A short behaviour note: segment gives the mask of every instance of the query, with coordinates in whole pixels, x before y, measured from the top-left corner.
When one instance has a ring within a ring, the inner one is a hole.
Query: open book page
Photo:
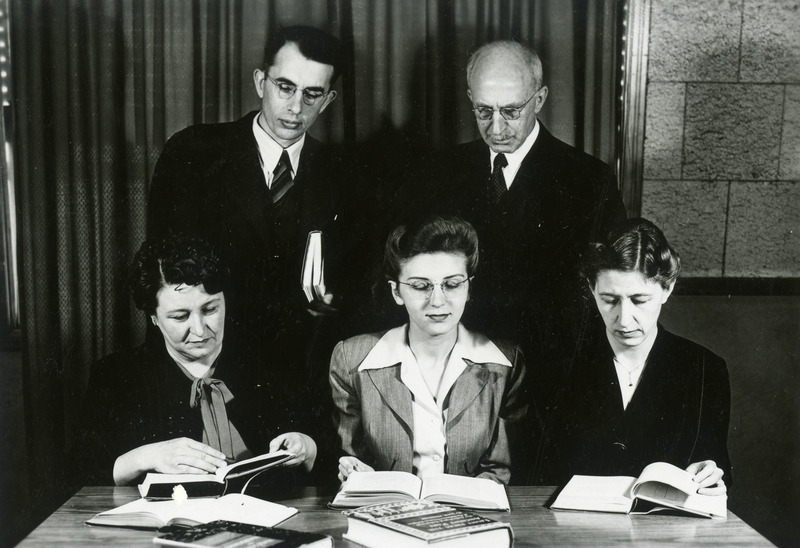
[[[693,481],[692,474],[671,464],[658,462],[647,466],[631,488],[631,495],[636,498],[664,506],[670,508],[683,510],[700,515],[724,517],[727,515],[727,495],[715,496],[697,494],[698,484]]]
[[[649,482],[638,487],[636,497],[637,503],[631,513],[634,514],[649,513],[672,509],[707,517],[719,517],[723,518],[727,516],[727,495],[712,496],[696,494],[688,495],[682,491],[664,483],[654,482]]]
[[[260,455],[231,464],[227,466],[218,468],[215,474],[217,477],[231,479],[257,471],[263,470],[274,467],[293,458],[295,455],[285,450],[280,450],[274,452]]]
[[[630,509],[633,502],[630,496],[631,489],[637,478],[626,476],[591,476],[575,475],[567,484],[550,507],[557,509],[581,510],[613,512],[618,513],[627,513]]]
[[[422,482],[418,477],[410,473],[404,472],[391,471],[387,472],[355,472],[350,475],[342,486],[342,491],[348,495],[390,493],[402,494],[414,499],[419,498]]]
[[[698,484],[694,482],[690,473],[671,464],[663,462],[655,462],[645,467],[637,480],[632,487],[631,492],[631,496],[635,496],[637,488],[641,485],[651,481],[655,481],[671,485],[687,494],[693,494],[697,492]]]
[[[185,487],[191,496],[214,496],[222,494],[223,489],[211,487],[207,489],[200,488],[199,484],[218,484],[222,486],[226,480],[257,473],[277,466],[293,458],[294,454],[284,450],[260,455],[219,468],[214,474],[172,474],[148,473],[142,483],[137,486],[141,496],[151,498],[169,498],[171,494],[171,487],[164,490],[164,486],[186,485],[195,484],[195,488]]]
[[[108,511],[96,515],[86,522],[92,525],[102,525],[155,528],[171,523],[178,523],[192,525],[221,519],[264,526],[273,526],[297,513],[297,509],[240,494],[231,494],[216,498],[207,498],[189,499],[181,502],[171,501],[154,501],[139,499]]]
[[[421,480],[416,476],[407,472],[389,471],[387,472],[355,472],[351,474],[342,486],[331,504],[332,507],[347,508],[359,507],[366,505],[418,499],[420,494],[421,486]]]
[[[510,510],[510,506],[504,486],[490,479],[446,474],[442,474],[428,477],[423,482],[421,498],[445,504],[458,505],[478,509],[493,509]]]

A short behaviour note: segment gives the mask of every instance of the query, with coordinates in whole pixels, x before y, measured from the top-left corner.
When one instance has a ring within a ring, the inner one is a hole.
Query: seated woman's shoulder
[[[708,348],[698,343],[686,338],[670,332],[662,328],[665,346],[669,348],[670,353],[679,358],[686,364],[694,366],[702,364],[706,367],[711,367],[719,369],[726,369],[726,363],[724,359]]]
[[[386,332],[367,333],[354,336],[339,342],[333,352],[333,362],[343,362],[351,366],[356,366],[362,362],[383,337]]]
[[[468,331],[469,335],[471,339],[470,344],[474,347],[481,350],[480,354],[487,356],[487,361],[504,361],[499,358],[502,356],[513,366],[522,362],[522,351],[519,345],[512,341],[507,339],[489,337],[481,332],[473,331]],[[492,353],[496,353],[497,358],[491,359]]]
[[[145,362],[150,362],[145,357],[146,352],[144,343],[136,347],[117,351],[109,354],[99,359],[92,365],[92,374],[105,374],[112,373],[121,369],[133,369],[141,372]]]

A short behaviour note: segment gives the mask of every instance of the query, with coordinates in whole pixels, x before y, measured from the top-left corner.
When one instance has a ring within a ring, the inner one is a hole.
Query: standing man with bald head
[[[460,145],[444,159],[444,170],[438,178],[443,193],[437,195],[438,207],[463,216],[475,225],[480,237],[481,266],[474,283],[473,302],[467,324],[496,336],[513,339],[520,343],[533,370],[530,376],[539,414],[545,419],[584,324],[588,306],[578,268],[578,260],[582,247],[626,216],[614,175],[606,164],[555,138],[536,117],[548,97],[540,59],[533,50],[516,42],[500,41],[484,45],[470,57],[467,68],[467,91],[482,139]]]

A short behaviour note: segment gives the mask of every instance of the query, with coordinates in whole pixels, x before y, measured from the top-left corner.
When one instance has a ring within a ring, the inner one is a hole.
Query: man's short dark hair
[[[298,25],[298,26],[283,27],[272,33],[266,43],[264,50],[264,69],[268,70],[273,64],[277,53],[286,43],[294,43],[305,57],[314,61],[333,66],[331,85],[335,82],[341,72],[342,65],[340,40],[328,33],[315,27]]]

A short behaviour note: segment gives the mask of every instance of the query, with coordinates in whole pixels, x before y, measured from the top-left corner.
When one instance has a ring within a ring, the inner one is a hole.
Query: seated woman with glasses
[[[467,330],[460,322],[478,262],[478,237],[472,225],[455,217],[435,217],[412,226],[398,226],[387,239],[383,266],[395,304],[405,307],[409,322],[386,332],[362,335],[340,342],[333,351],[329,377],[337,412],[336,423],[343,456],[339,462],[339,480],[344,481],[352,471],[409,471],[422,478],[439,473],[485,477],[507,484],[510,478],[509,428],[523,416],[526,408],[519,399],[525,368],[518,348]]]
[[[630,219],[601,242],[591,245],[584,259],[584,273],[601,317],[585,339],[554,411],[544,444],[546,458],[540,483],[563,484],[573,475],[638,475],[647,464],[663,461],[685,469],[692,474],[701,494],[720,495],[727,491],[723,477],[730,479],[730,461],[726,443],[730,412],[730,385],[725,361],[704,347],[667,331],[658,321],[662,307],[670,296],[680,269],[680,260],[660,229],[646,219]]]

